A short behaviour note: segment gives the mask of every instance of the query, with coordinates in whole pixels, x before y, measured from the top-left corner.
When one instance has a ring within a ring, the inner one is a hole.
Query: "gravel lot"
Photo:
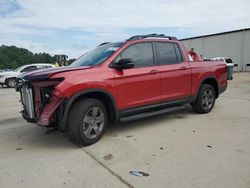
[[[46,134],[46,130],[31,124],[26,123],[21,117],[20,112],[19,95],[12,89],[0,88],[0,188],[7,188],[20,187],[26,188],[47,187],[51,188],[59,187],[137,187],[204,188],[208,187],[215,188],[250,188],[250,73],[238,73],[234,75],[234,80],[229,82],[229,86],[225,93],[216,101],[216,105],[211,113],[204,115],[195,114],[187,104],[185,109],[167,114],[127,123],[120,124],[116,126],[110,126],[104,136],[98,143],[88,147],[79,148],[67,140],[64,135],[55,133]],[[140,170],[151,175],[147,177],[139,177],[128,174],[132,170]]]

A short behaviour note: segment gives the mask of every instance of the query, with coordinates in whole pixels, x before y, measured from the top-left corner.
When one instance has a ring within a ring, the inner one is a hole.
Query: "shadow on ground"
[[[0,134],[2,138],[7,136],[10,141],[14,143],[18,143],[16,147],[20,148],[31,147],[37,147],[37,149],[42,148],[75,149],[78,147],[71,143],[68,138],[67,134],[51,129],[43,128],[39,127],[34,124],[30,124],[26,122],[21,118],[9,118],[11,119],[2,120],[1,123],[4,123],[9,126],[9,128],[1,126],[1,130],[2,130]],[[181,109],[177,111],[167,113],[155,116],[137,120],[124,123],[120,123],[113,125],[108,126],[106,131],[103,136],[107,137],[124,132],[129,132],[133,130],[139,130],[151,126],[160,122],[165,122],[167,126],[170,121],[181,119],[187,119],[190,115],[194,113],[190,105],[186,105],[185,108]]]
[[[172,112],[165,113],[160,115],[156,115],[151,117],[147,117],[145,118],[127,122],[123,123],[119,123],[116,125],[109,125],[106,131],[107,133],[110,132],[114,133],[122,131],[127,131],[131,129],[139,129],[144,127],[153,126],[154,126],[154,124],[161,122],[165,122],[167,125],[167,123],[172,121],[175,119],[187,119],[189,115],[191,115],[195,114],[190,105],[185,105],[185,108],[180,109]]]

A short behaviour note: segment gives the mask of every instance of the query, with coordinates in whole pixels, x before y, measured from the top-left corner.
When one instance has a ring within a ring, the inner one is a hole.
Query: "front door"
[[[115,61],[116,62],[121,59],[126,58],[131,58],[135,63],[135,67],[130,69],[118,70],[114,69],[114,73],[116,85],[116,97],[118,100],[118,106],[121,110],[134,108],[148,105],[160,102],[160,77],[158,67],[154,62],[153,48],[152,43],[148,42],[144,43],[139,43],[128,46],[117,58]]]

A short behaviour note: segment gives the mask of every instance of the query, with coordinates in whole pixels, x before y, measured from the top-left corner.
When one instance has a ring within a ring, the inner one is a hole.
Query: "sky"
[[[123,41],[131,36],[140,34],[161,33],[182,38],[228,31],[250,27],[250,0],[156,0],[0,0],[0,45],[14,45],[20,47],[26,48],[33,52],[46,52],[52,55],[57,54],[65,54],[72,58],[76,58],[101,43],[109,41],[112,42]]]

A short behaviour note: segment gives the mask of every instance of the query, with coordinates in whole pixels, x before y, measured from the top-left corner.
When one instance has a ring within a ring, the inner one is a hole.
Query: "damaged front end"
[[[20,92],[21,95],[22,111],[21,111],[23,118],[27,120],[28,122],[35,123],[40,126],[54,126],[59,123],[59,119],[60,107],[62,105],[65,98],[61,92],[56,89],[56,87],[64,78],[60,79],[49,80],[37,81],[26,81],[18,78],[18,85],[15,89]]]

